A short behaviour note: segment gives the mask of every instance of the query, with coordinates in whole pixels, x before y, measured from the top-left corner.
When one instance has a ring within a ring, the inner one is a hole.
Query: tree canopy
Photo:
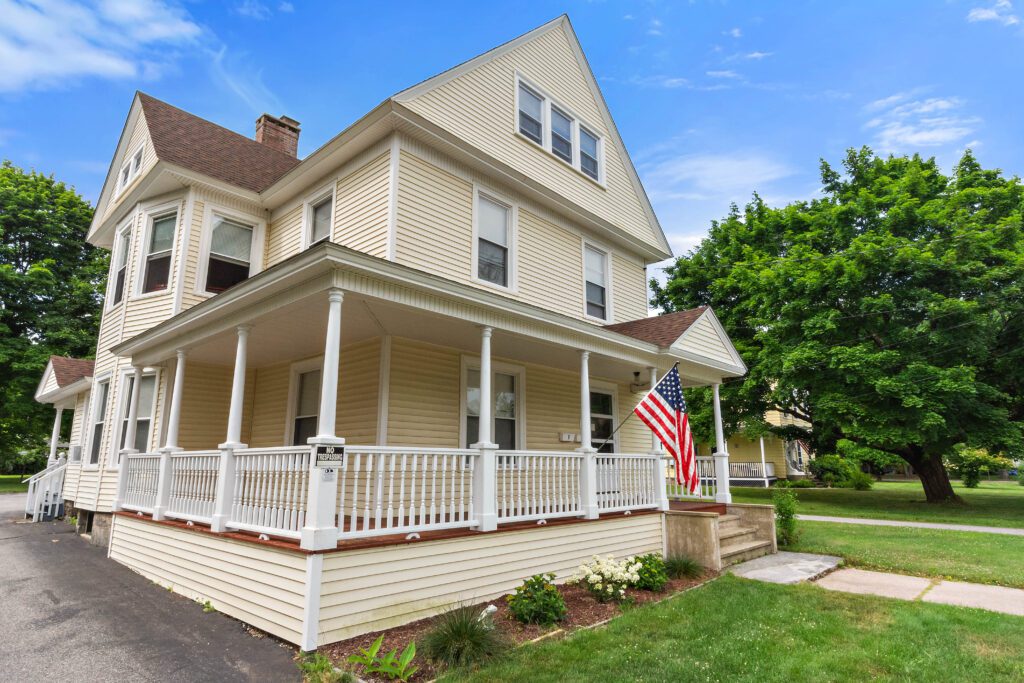
[[[723,386],[723,399],[734,430],[772,431],[810,441],[819,454],[847,451],[876,463],[895,456],[911,464],[919,474],[930,502],[954,497],[942,458],[960,444],[1018,458],[1024,445],[1024,295],[1024,184],[997,171],[983,169],[969,150],[947,177],[932,158],[877,156],[867,148],[848,151],[841,172],[821,161],[822,197],[772,209],[756,195],[741,211],[736,205],[699,246],[667,269],[667,284],[652,283],[655,303],[667,311],[711,305],[751,369],[746,378]],[[772,427],[763,421],[769,409],[812,423],[813,429]],[[692,397],[698,432],[706,433],[706,395]]]
[[[52,409],[35,402],[33,396],[49,355],[92,356],[98,331],[100,303],[107,266],[107,252],[88,245],[85,238],[94,210],[75,190],[49,176],[34,172],[26,172],[5,161],[0,166],[0,471],[11,468],[17,459],[42,452],[52,428]]]

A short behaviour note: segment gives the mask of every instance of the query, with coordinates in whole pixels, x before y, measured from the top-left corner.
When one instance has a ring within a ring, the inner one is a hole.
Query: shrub
[[[696,578],[702,575],[704,571],[703,566],[695,560],[685,555],[671,555],[665,561],[665,567],[667,575],[672,579],[689,578]]]
[[[620,562],[615,560],[612,555],[602,558],[594,554],[591,562],[580,566],[571,582],[583,586],[600,602],[621,601],[625,599],[627,587],[635,585],[639,580],[639,574],[640,564],[631,558]]]
[[[870,474],[866,473],[859,469],[853,469],[846,480],[841,484],[845,488],[852,488],[859,491],[866,491],[872,488],[874,482]]]
[[[848,479],[853,468],[851,463],[837,455],[824,455],[810,461],[809,468],[816,480],[827,487],[834,487],[839,486]]]
[[[349,656],[348,662],[362,666],[364,671],[369,674],[378,674],[392,680],[408,681],[418,670],[418,666],[411,664],[415,657],[416,649],[415,642],[410,642],[399,656],[396,648],[383,655],[379,654],[383,641],[383,635],[380,635],[368,649],[361,649],[359,653]]]
[[[668,580],[664,558],[658,553],[650,553],[636,558],[641,567],[637,570],[638,578],[634,587],[643,590],[658,592],[663,591]]]
[[[556,577],[553,573],[536,575],[526,580],[516,588],[514,593],[506,597],[510,611],[517,620],[523,623],[550,624],[562,620],[567,612],[565,603],[561,594],[551,581]]]
[[[991,474],[1012,468],[1013,464],[1009,459],[991,455],[984,449],[979,449],[960,447],[946,458],[947,464],[959,474],[965,487],[970,488],[975,488],[979,485],[982,474]]]
[[[779,546],[789,546],[797,541],[798,533],[796,526],[797,500],[796,493],[789,489],[782,488],[773,490],[772,499],[775,509],[776,529],[777,539]]]
[[[508,646],[507,642],[495,628],[489,614],[479,612],[470,606],[461,606],[443,613],[437,617],[433,628],[424,638],[422,647],[427,658],[434,662],[447,667],[471,666],[489,661],[504,652]]]
[[[804,479],[785,480],[789,482],[789,488],[815,488],[815,482],[810,479],[802,478]]]

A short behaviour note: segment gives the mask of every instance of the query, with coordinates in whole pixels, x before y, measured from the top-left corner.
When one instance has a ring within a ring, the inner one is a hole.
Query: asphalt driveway
[[[297,681],[302,679],[292,659],[293,651],[270,637],[255,638],[240,623],[219,613],[204,613],[200,605],[165,590],[106,557],[105,551],[76,536],[67,522],[22,523],[23,494],[0,494],[0,682],[62,681],[91,682],[107,681],[160,682]]]

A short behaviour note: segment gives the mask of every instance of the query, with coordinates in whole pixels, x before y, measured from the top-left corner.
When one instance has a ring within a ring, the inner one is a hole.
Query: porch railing
[[[275,534],[298,539],[305,520],[311,450],[309,446],[253,449],[240,450],[235,453],[234,483],[229,528]]]
[[[762,462],[730,462],[730,478],[739,479],[762,479],[775,477],[774,463],[770,462],[766,462],[762,467]]]
[[[685,489],[684,485],[678,484],[676,480],[675,463],[670,457],[665,460],[667,481],[667,491],[669,499],[691,499],[714,500],[717,492],[717,486],[714,460],[710,457],[697,457],[697,470],[700,480],[698,490],[692,494]]]
[[[582,510],[580,491],[580,476],[583,454],[569,452],[511,451],[497,451],[497,479],[496,486],[498,523],[578,516]]]
[[[657,507],[660,495],[655,486],[657,472],[661,466],[661,456],[657,455],[602,454],[597,456],[597,483],[598,507],[603,512],[613,512]]]
[[[120,476],[125,480],[123,484],[123,500],[121,506],[126,509],[147,513],[152,513],[158,493],[160,454],[126,454],[122,459]]]
[[[48,467],[25,480],[21,483],[28,483],[25,512],[26,517],[31,517],[34,522],[44,518],[56,517],[63,502],[63,487],[67,465],[66,459],[62,456]]]
[[[166,517],[209,523],[213,514],[215,504],[220,456],[220,451],[200,451],[196,452],[177,453],[169,455],[171,479]]]

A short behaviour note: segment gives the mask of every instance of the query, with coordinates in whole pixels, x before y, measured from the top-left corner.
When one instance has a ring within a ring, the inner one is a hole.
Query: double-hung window
[[[568,116],[555,107],[551,107],[552,132],[551,143],[551,151],[557,156],[570,163],[573,163],[573,144],[572,139],[573,119]]]
[[[544,133],[543,119],[544,99],[527,86],[519,84],[519,119],[518,126],[521,133],[538,144],[543,144]]]
[[[614,395],[608,392],[598,391],[592,391],[590,395],[591,417],[591,439],[592,445],[599,453],[615,453],[614,438]]]
[[[566,107],[556,103],[539,89],[525,83],[517,76],[517,90],[518,114],[517,129],[520,134],[595,181],[603,184],[603,141],[595,128],[582,121]]]
[[[212,293],[219,293],[247,279],[250,275],[254,227],[245,223],[214,214],[206,276],[205,291]]]
[[[115,305],[119,303],[123,300],[126,280],[131,230],[130,224],[118,233],[114,252],[115,266],[111,295],[111,305]]]
[[[172,249],[177,221],[177,212],[153,217],[143,265],[144,274],[141,292],[146,293],[166,290],[169,282]]]
[[[294,390],[295,400],[292,430],[292,445],[305,445],[309,438],[316,436],[318,428],[318,419],[320,392],[321,370],[317,369],[298,373],[295,377],[297,384]]]
[[[579,129],[580,147],[580,170],[585,174],[596,180],[600,181],[599,174],[599,138],[581,126]]]
[[[492,376],[492,406],[493,418],[492,441],[497,444],[500,450],[516,450],[518,442],[519,404],[519,375],[512,373],[494,372]],[[465,434],[467,447],[479,441],[480,377],[480,369],[470,367],[466,372],[466,417]]]
[[[109,379],[94,384],[91,407],[90,428],[89,435],[90,439],[88,464],[98,464],[102,437],[105,421],[106,408],[109,386]]]
[[[585,311],[588,316],[602,320],[608,320],[608,253],[588,244],[584,246],[585,302]]]
[[[310,245],[315,244],[328,239],[331,233],[331,222],[333,198],[331,195],[322,199],[318,202],[310,206],[309,212],[310,228]]]
[[[151,374],[141,376],[138,389],[138,403],[136,421],[136,430],[134,444],[126,444],[127,429],[129,424],[129,409],[136,389],[134,375],[129,375],[125,377],[126,388],[121,409],[121,424],[119,442],[119,449],[131,448],[144,453],[148,448],[152,424],[153,413],[156,384],[156,376]]]
[[[513,211],[511,206],[482,193],[478,193],[476,205],[476,223],[477,233],[476,256],[476,279],[503,287],[511,287],[511,254]]]

